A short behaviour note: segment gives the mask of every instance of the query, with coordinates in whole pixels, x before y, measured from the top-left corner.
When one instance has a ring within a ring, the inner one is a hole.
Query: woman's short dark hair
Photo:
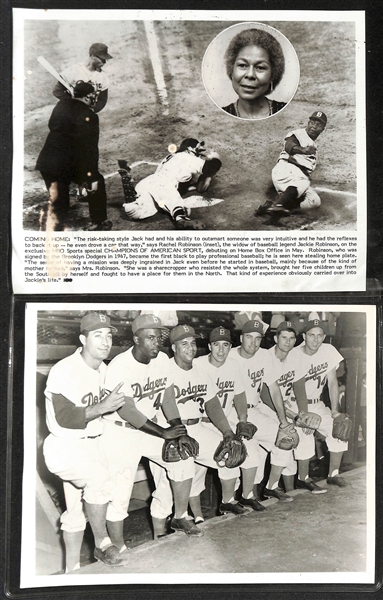
[[[258,46],[266,50],[269,56],[271,65],[273,86],[276,87],[280,82],[284,73],[285,67],[285,60],[281,45],[276,38],[267,32],[262,30],[253,28],[241,31],[232,39],[225,53],[226,71],[231,80],[235,61],[241,49],[247,46]]]

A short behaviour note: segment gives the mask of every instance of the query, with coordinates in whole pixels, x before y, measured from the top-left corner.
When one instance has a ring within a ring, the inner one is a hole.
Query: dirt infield
[[[201,63],[206,47],[218,33],[233,23],[218,21],[155,21],[155,28],[169,103],[169,115],[165,114],[157,92],[144,26],[141,21],[34,21],[25,23],[25,135],[24,176],[24,228],[38,231],[40,213],[46,204],[47,196],[41,176],[34,169],[36,159],[48,132],[47,123],[56,101],[51,92],[55,81],[36,61],[40,53],[59,70],[85,59],[91,42],[101,41],[107,44],[113,57],[106,69],[112,82],[107,106],[100,114],[100,172],[107,176],[108,216],[113,222],[113,230],[173,230],[173,224],[164,213],[140,222],[131,222],[124,216],[121,180],[117,173],[117,160],[158,162],[167,155],[169,143],[179,144],[187,136],[205,140],[207,146],[219,152],[223,165],[205,197],[223,198],[224,202],[204,208],[193,209],[192,215],[203,220],[208,230],[275,230],[277,226],[266,217],[254,217],[254,210],[267,199],[276,195],[271,182],[271,172],[280,152],[284,135],[293,128],[305,126],[308,116],[318,108],[328,115],[328,127],[318,140],[319,163],[313,177],[313,187],[321,188],[322,206],[307,213],[301,213],[279,220],[278,229],[355,230],[357,209],[356,188],[355,77],[355,32],[353,23],[307,22],[269,22],[292,42],[299,58],[301,71],[300,85],[293,101],[280,113],[263,121],[241,121],[222,112],[209,99],[202,84]],[[68,229],[81,230],[89,221],[87,204],[73,201],[68,221]],[[154,164],[142,164],[132,170],[135,182],[156,170]]]

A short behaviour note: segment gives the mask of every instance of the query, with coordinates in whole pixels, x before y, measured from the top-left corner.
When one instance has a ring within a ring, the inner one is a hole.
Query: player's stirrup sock
[[[280,205],[289,210],[296,208],[301,204],[298,197],[298,192],[297,188],[293,186],[289,186],[282,194],[278,200],[277,206]]]

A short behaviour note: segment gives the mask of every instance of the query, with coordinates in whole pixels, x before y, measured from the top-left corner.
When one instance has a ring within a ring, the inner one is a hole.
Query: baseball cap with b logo
[[[325,334],[327,334],[326,327],[326,323],[319,319],[314,319],[309,321],[308,321],[305,329],[305,333],[314,328],[319,327],[322,329]]]
[[[99,329],[105,328],[109,328],[113,333],[117,332],[117,329],[111,325],[110,318],[102,313],[92,312],[84,316],[81,321],[80,325],[80,329],[81,333],[93,331]]]
[[[229,330],[221,326],[219,326],[212,330],[209,337],[209,342],[223,341],[227,341],[231,343],[231,335]]]
[[[321,111],[315,111],[310,117],[311,120],[316,120],[320,122],[325,126],[327,125],[327,116]]]
[[[132,331],[134,336],[138,330],[143,329],[168,329],[163,326],[160,318],[155,315],[151,314],[144,314],[137,317],[132,324]]]
[[[172,329],[170,333],[170,340],[171,344],[177,341],[191,337],[195,338],[199,337],[195,332],[194,328],[190,326],[185,324],[186,325],[179,325]]]
[[[297,332],[296,329],[292,323],[291,321],[284,321],[279,324],[276,329],[276,334],[280,333],[282,331],[290,331],[296,334],[297,336]]]
[[[264,333],[263,322],[260,321],[256,319],[255,320],[251,320],[246,322],[243,326],[242,329],[242,333],[248,333],[255,332],[260,333],[263,337]]]

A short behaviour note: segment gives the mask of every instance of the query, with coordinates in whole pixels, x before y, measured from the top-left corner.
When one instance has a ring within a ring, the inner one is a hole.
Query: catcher
[[[198,192],[203,193],[209,188],[212,178],[219,170],[222,164],[217,153],[213,151],[204,156],[206,152],[204,142],[191,138],[186,138],[176,152],[165,157],[156,169],[155,173],[145,178],[138,183],[133,191],[129,184],[129,169],[124,161],[119,161],[125,197],[124,209],[127,216],[134,220],[141,220],[155,215],[159,209],[164,211],[170,215],[177,229],[203,229],[204,225],[200,221],[190,219],[189,212],[185,207],[182,197],[188,190],[191,185],[195,186]],[[126,172],[121,172],[124,167]]]
[[[324,344],[326,333],[326,324],[319,319],[313,319],[307,322],[304,335],[304,343],[291,351],[291,363],[295,372],[293,387],[293,394],[290,398],[292,408],[295,414],[294,420],[307,434],[312,427],[324,436],[330,454],[329,473],[327,479],[327,484],[342,487],[346,486],[346,480],[338,475],[343,454],[347,449],[352,426],[351,420],[339,413],[339,389],[336,371],[344,357],[330,344]],[[314,436],[306,435],[307,443],[312,448],[307,450],[306,458],[298,458],[298,465],[299,475],[296,487],[304,487],[315,493],[325,493],[314,490],[308,479],[309,460],[315,453]],[[328,386],[331,405],[331,409],[327,407],[321,399],[321,395],[326,382]]]

